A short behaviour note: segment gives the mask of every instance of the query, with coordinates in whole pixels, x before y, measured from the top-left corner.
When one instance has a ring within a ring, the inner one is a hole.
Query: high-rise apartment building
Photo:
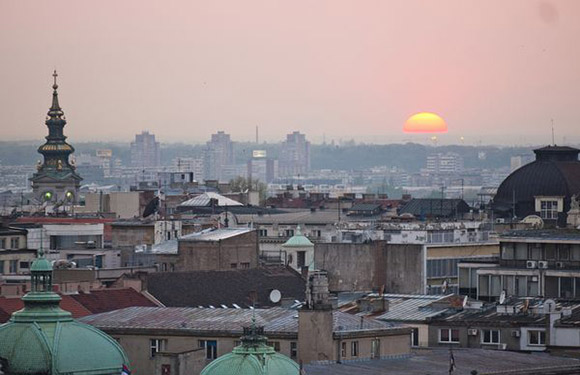
[[[204,153],[205,171],[204,175],[205,179],[214,179],[223,181],[227,179],[226,172],[229,166],[233,166],[234,162],[233,143],[230,138],[230,135],[222,131],[218,131],[218,133],[211,136],[211,140],[207,142]]]
[[[295,130],[293,133],[287,135],[286,141],[282,142],[279,158],[279,173],[281,177],[303,175],[307,174],[310,169],[310,142],[306,141],[306,136]]]
[[[135,135],[135,141],[131,143],[131,165],[134,167],[147,168],[160,166],[161,162],[160,157],[160,145],[155,139],[155,135],[143,130],[143,133]]]
[[[253,150],[252,158],[248,161],[247,170],[247,175],[250,179],[254,180],[258,180],[264,183],[269,183],[277,177],[278,171],[278,161],[267,157],[267,154],[265,150]]]
[[[463,159],[460,155],[456,153],[449,152],[447,153],[437,153],[427,156],[427,166],[426,170],[430,173],[439,174],[453,174],[462,172],[464,166]]]

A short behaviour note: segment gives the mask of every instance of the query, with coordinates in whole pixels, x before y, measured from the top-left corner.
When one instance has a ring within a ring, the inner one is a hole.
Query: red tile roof
[[[3,323],[9,320],[10,316],[15,312],[22,309],[25,306],[20,297],[0,297],[0,323]],[[65,310],[71,312],[74,319],[90,315],[91,315],[91,312],[69,295],[61,295],[60,307]]]
[[[93,290],[87,293],[82,293],[71,295],[77,302],[81,304],[93,314],[111,311],[128,307],[137,306],[153,307],[158,306],[142,294],[131,288],[125,288],[111,289],[103,289]]]

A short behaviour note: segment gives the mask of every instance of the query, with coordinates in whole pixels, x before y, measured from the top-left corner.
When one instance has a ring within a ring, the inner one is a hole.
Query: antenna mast
[[[552,145],[555,146],[555,142],[554,129],[554,121],[555,120],[551,119],[551,123],[552,139]]]

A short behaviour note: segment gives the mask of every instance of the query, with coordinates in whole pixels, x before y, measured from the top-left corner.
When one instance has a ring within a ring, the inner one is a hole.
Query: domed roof
[[[32,290],[22,298],[26,307],[12,315],[10,321],[0,326],[0,359],[5,361],[3,370],[7,374],[52,374],[119,375],[129,362],[124,352],[117,342],[104,333],[91,326],[76,322],[70,313],[59,308],[60,297],[52,291],[52,267],[39,251],[40,256],[32,265]]]
[[[536,160],[514,171],[500,185],[493,201],[494,212],[511,214],[515,201],[516,216],[523,217],[535,213],[535,196],[559,196],[566,197],[565,206],[569,206],[569,197],[580,191],[580,161],[578,161],[578,154],[580,150],[570,147],[548,146],[534,151],[536,155]],[[570,208],[565,207],[565,212]]]
[[[307,237],[302,234],[300,226],[297,226],[297,229],[295,235],[293,236],[285,242],[282,246],[285,247],[314,247],[314,245]]]
[[[224,355],[213,361],[201,371],[201,375],[299,375],[299,368],[298,364],[289,358],[276,352],[274,348],[266,345],[266,337],[263,336],[263,327],[255,327],[255,320],[251,327],[245,327],[241,345],[233,349],[232,353]]]

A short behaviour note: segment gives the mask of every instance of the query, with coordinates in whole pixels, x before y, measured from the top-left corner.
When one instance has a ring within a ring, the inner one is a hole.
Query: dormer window
[[[557,220],[559,212],[563,212],[563,197],[559,196],[552,196],[554,197],[546,196],[535,196],[535,207],[541,218],[545,220]]]

